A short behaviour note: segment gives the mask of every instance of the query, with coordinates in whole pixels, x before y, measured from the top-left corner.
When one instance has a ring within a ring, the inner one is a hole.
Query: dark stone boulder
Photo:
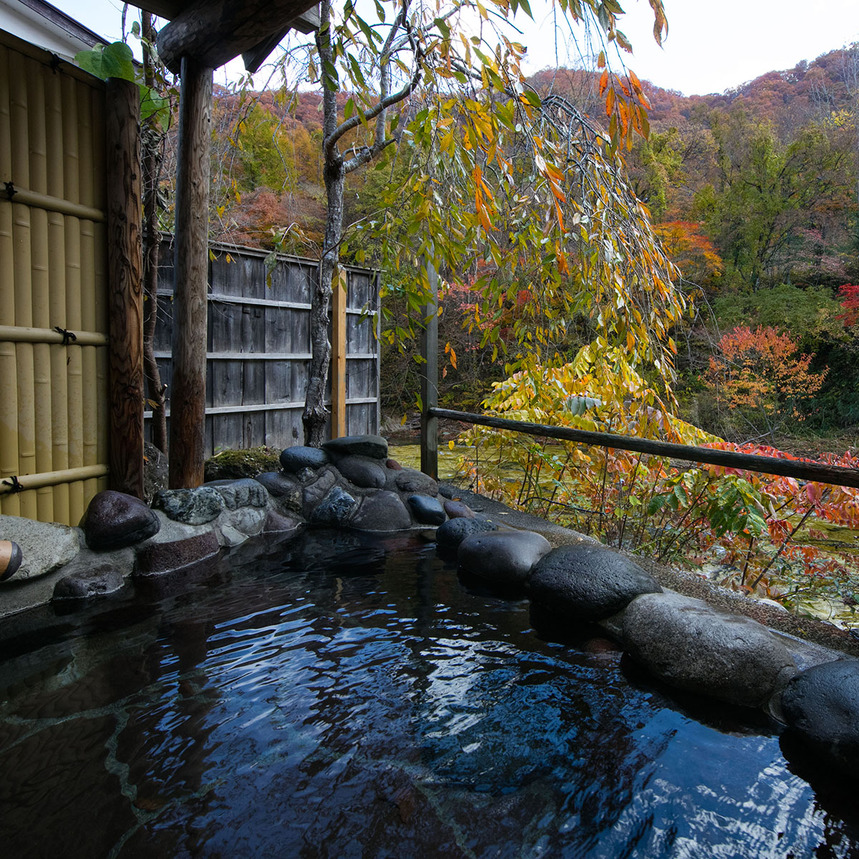
[[[338,485],[334,485],[325,496],[315,507],[310,516],[311,523],[318,525],[328,525],[341,527],[347,524],[359,502]]]
[[[363,531],[383,532],[400,531],[410,529],[412,524],[411,516],[401,498],[395,493],[384,490],[380,490],[369,495],[364,498],[359,509],[351,521],[350,526]]]
[[[796,666],[786,647],[763,625],[743,616],[718,612],[700,600],[674,593],[644,594],[629,604],[623,616],[623,640],[630,655],[654,674],[670,685],[739,705],[754,707],[765,705],[774,693],[796,672]]]
[[[265,488],[271,497],[277,501],[280,507],[286,507],[297,512],[301,510],[302,494],[302,487],[291,477],[281,472],[266,472],[256,476],[255,480]]]
[[[388,456],[388,442],[384,437],[376,435],[357,435],[333,439],[323,443],[322,448],[336,459],[353,455],[370,457],[384,462]]]
[[[303,446],[293,446],[283,450],[280,455],[281,468],[288,474],[296,474],[304,469],[309,468],[315,470],[322,467],[330,462],[330,458],[326,452],[318,448]]]
[[[222,481],[207,485],[214,489],[221,495],[226,509],[233,510],[243,507],[265,507],[268,502],[268,492],[257,480],[250,478]]]
[[[284,515],[270,509],[263,524],[262,533],[281,536],[292,535],[297,535],[302,529],[304,524],[302,520],[295,517]]]
[[[622,610],[636,597],[643,593],[660,592],[661,588],[652,576],[626,557],[599,544],[583,542],[554,549],[536,565],[528,584],[532,601],[550,611],[563,615],[570,620],[591,622],[604,619]]]
[[[335,466],[343,477],[357,487],[378,489],[385,487],[387,476],[385,466],[377,459],[360,455],[350,455],[338,460]]]
[[[125,579],[122,572],[113,565],[101,563],[86,569],[80,569],[58,580],[54,588],[52,600],[57,601],[82,601],[105,596],[118,592],[123,588]]]
[[[9,540],[0,540],[0,582],[10,579],[17,571],[20,567],[23,559],[23,555],[20,546],[16,542]]]
[[[439,493],[438,484],[434,479],[419,471],[409,468],[404,468],[398,471],[389,472],[389,483],[388,488],[394,488],[406,494],[422,494],[437,497]]]
[[[160,522],[154,512],[141,500],[133,496],[112,490],[104,490],[93,497],[88,506],[81,523],[88,548],[105,551],[133,545],[155,535],[160,530]]]
[[[137,550],[134,575],[144,577],[161,576],[190,568],[209,560],[218,554],[220,547],[215,531],[208,531],[177,541],[162,543],[150,542]]]
[[[305,519],[309,520],[314,510],[323,500],[335,485],[338,485],[339,474],[330,465],[317,472],[310,472],[315,478],[304,485],[302,491],[302,503],[301,512]]]
[[[169,488],[169,470],[167,456],[150,442],[144,442],[143,494],[146,501],[150,502],[157,492]]]
[[[185,489],[167,490],[157,493],[153,501],[153,506],[164,511],[168,518],[181,523],[191,525],[198,525],[205,524],[217,518],[225,507],[224,501],[220,493],[214,488],[204,486],[193,489]]]
[[[437,526],[443,523],[447,519],[444,509],[438,499],[431,496],[419,494],[415,494],[408,497],[407,502],[416,521],[422,524],[433,525]]]
[[[793,677],[784,689],[781,700],[782,714],[791,731],[796,733],[817,752],[855,778],[859,778],[859,660],[846,659],[815,666]]]
[[[397,460],[392,458],[388,458],[385,463],[387,468],[389,469],[398,471],[403,469],[403,467]]]
[[[490,520],[482,517],[460,518],[450,519],[440,525],[436,532],[436,543],[440,549],[457,549],[463,540],[470,535],[480,533],[492,532],[498,530],[498,526]]]
[[[444,509],[448,517],[452,519],[457,518],[474,518],[475,513],[468,505],[461,501],[457,500],[445,500],[444,505]]]
[[[524,585],[536,563],[552,549],[545,537],[534,532],[504,529],[485,533],[471,534],[460,543],[457,556],[460,566],[468,572],[494,584],[506,587]]]

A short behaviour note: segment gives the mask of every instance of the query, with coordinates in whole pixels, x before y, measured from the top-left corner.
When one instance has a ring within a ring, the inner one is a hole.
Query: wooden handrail
[[[815,463],[658,441],[640,438],[518,421],[440,408],[428,408],[427,413],[432,416],[511,431],[598,446],[644,453],[703,464],[708,464],[855,488],[859,488],[859,470]]]

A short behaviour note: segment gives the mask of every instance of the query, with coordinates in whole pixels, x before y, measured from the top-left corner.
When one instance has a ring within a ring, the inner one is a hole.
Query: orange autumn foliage
[[[814,372],[809,369],[812,356],[799,353],[798,344],[790,335],[781,333],[769,326],[752,329],[747,326],[738,326],[723,335],[718,344],[719,354],[710,358],[708,380],[716,389],[717,397],[732,409],[744,407],[762,412],[768,417],[781,413],[801,421],[802,416],[797,407],[800,402],[811,399],[822,386],[827,371]]]

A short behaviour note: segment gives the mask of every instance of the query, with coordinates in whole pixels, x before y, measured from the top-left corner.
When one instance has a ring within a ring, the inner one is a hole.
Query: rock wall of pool
[[[57,617],[136,591],[148,599],[170,598],[210,576],[213,562],[251,540],[286,548],[314,529],[371,536],[410,535],[457,569],[462,587],[476,587],[516,606],[527,599],[533,624],[548,640],[565,641],[595,629],[612,640],[629,663],[670,694],[732,708],[756,725],[762,719],[802,755],[823,763],[849,780],[859,777],[859,660],[850,637],[816,622],[778,630],[779,611],[770,611],[771,625],[752,619],[753,611],[734,611],[661,584],[654,571],[582,535],[527,517],[403,467],[390,457],[386,439],[376,436],[357,436],[332,440],[319,449],[292,446],[281,453],[281,470],[246,479],[208,483],[195,490],[161,490],[150,505],[111,490],[94,497],[78,529],[0,516],[0,614],[7,631],[24,616],[14,612],[48,600]],[[817,642],[807,640],[809,628],[818,631]]]

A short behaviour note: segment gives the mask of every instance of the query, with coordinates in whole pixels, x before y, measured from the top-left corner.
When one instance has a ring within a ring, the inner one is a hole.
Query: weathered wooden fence
[[[77,525],[92,495],[105,486],[108,469],[107,310],[105,212],[105,88],[103,82],[0,30],[0,513]]]
[[[311,288],[317,273],[316,261],[279,254],[273,272],[266,274],[266,252],[215,244],[210,246],[208,303],[206,421],[207,456],[224,449],[248,448],[265,444],[279,448],[303,443],[302,415],[310,354],[310,326]],[[379,428],[379,294],[377,273],[366,269],[346,268],[345,349],[340,350],[341,373],[337,373],[337,340],[335,331],[332,378],[344,377],[343,434],[377,433]],[[170,361],[172,335],[173,253],[169,240],[162,247],[159,280],[159,301],[155,351],[163,381],[167,386],[168,420],[171,372]],[[336,416],[339,398],[329,396],[328,404]],[[144,412],[148,426],[152,412]]]

